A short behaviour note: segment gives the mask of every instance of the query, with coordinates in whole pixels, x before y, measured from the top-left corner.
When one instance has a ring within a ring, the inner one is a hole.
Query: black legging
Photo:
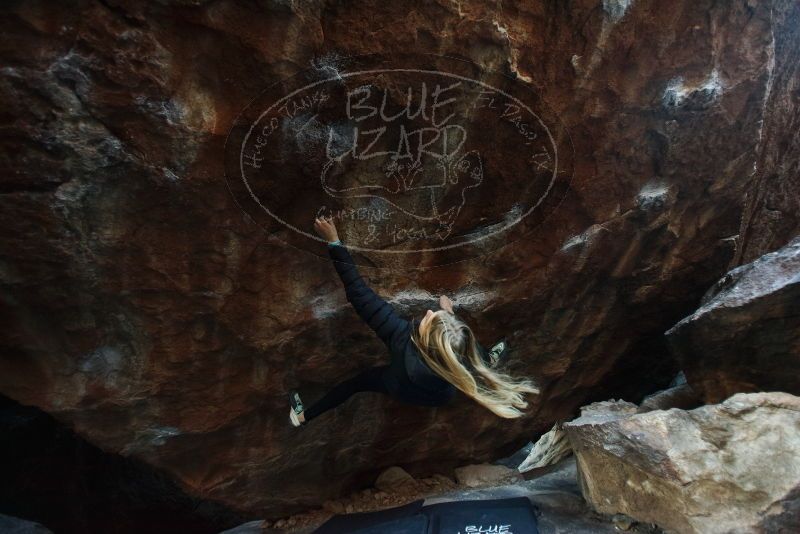
[[[383,393],[391,396],[387,387],[385,376],[389,373],[390,365],[384,365],[366,369],[353,377],[335,386],[318,401],[304,410],[304,420],[308,421],[329,410],[334,408],[348,400],[355,393],[367,391]],[[485,349],[479,346],[481,350],[481,356],[487,364],[490,364],[489,356]],[[424,399],[414,399],[420,401]]]
[[[369,368],[361,372],[355,376],[337,385],[326,394],[318,401],[304,410],[304,419],[308,421],[318,416],[326,411],[334,408],[346,401],[349,397],[358,392],[369,391],[389,394],[384,379],[384,373],[388,371],[389,365]]]

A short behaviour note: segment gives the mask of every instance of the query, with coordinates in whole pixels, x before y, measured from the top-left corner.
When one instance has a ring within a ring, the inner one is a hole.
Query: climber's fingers
[[[449,312],[453,313],[453,304],[451,300],[445,295],[441,295],[439,300],[440,308],[444,309]]]
[[[328,221],[321,217],[319,217],[315,219],[315,227],[319,229],[327,229],[331,228],[332,224]]]
[[[322,237],[328,239],[336,235],[336,229],[335,225],[330,218],[316,217],[315,220],[314,227],[318,234]]]

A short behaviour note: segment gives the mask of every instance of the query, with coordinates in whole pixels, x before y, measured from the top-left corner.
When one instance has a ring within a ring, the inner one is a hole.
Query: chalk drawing
[[[480,525],[468,525],[464,527],[463,534],[514,534],[510,529],[511,525],[491,524],[486,526]],[[461,534],[460,529],[458,534]]]
[[[502,79],[502,87],[488,83],[489,73],[474,77],[444,70],[385,66],[370,69],[368,63],[348,62],[354,69],[345,71],[345,61],[330,62],[322,58],[313,62],[315,76],[306,73],[293,84],[287,81],[284,95],[276,89],[244,111],[226,144],[230,164],[226,164],[229,187],[248,213],[258,219],[260,213],[313,242],[323,241],[298,221],[311,221],[315,215],[332,219],[347,230],[343,239],[351,250],[389,254],[432,253],[472,245],[512,229],[542,206],[559,182],[559,192],[571,177],[569,136],[550,114],[546,123],[536,111],[544,105],[536,95],[514,88],[512,78]],[[289,162],[299,165],[302,173],[298,187],[322,199],[304,218],[287,207],[292,199],[278,177]],[[503,178],[514,204],[494,205],[486,194],[499,189],[496,166],[504,161],[520,175]],[[463,213],[485,212],[486,203],[498,213],[490,226],[463,219]],[[553,126],[559,127],[559,136],[553,136]],[[283,203],[276,209],[276,197]]]

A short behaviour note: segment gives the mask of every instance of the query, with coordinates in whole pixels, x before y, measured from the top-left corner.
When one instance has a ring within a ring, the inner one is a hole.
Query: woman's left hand
[[[339,240],[337,230],[334,223],[330,220],[321,217],[317,217],[314,224],[314,228],[318,235],[330,243]]]
[[[445,310],[451,313],[455,313],[453,311],[453,304],[451,300],[446,296],[442,295],[439,300],[440,307]]]

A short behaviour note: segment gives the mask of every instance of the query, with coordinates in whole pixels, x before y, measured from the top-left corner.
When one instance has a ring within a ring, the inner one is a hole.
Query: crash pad
[[[535,510],[528,498],[524,497],[487,500],[453,501],[423,506],[422,513],[429,518],[427,534],[538,534]]]
[[[528,499],[524,497],[516,497],[504,499],[455,501],[424,505],[421,500],[399,507],[374,512],[336,515],[316,530],[314,534],[348,533],[355,534],[538,534],[535,510]]]

